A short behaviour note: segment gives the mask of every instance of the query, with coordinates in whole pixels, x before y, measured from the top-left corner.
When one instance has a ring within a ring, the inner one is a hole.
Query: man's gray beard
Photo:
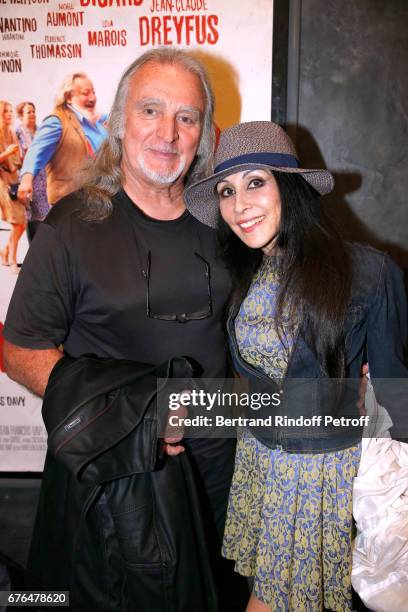
[[[149,179],[156,183],[163,184],[170,184],[176,181],[179,177],[183,171],[185,167],[185,159],[181,156],[178,167],[174,171],[161,172],[155,171],[147,167],[144,160],[142,155],[138,159],[142,171]]]
[[[99,116],[96,110],[96,105],[91,108],[85,107],[81,107],[73,105],[71,105],[74,109],[78,110],[86,119],[92,123],[96,123],[97,120]]]

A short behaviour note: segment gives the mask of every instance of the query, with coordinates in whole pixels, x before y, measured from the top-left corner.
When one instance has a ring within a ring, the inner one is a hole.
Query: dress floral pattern
[[[230,496],[223,546],[223,555],[235,561],[235,570],[243,576],[254,576],[254,594],[274,611],[285,612],[317,612],[326,609],[344,612],[352,609],[351,587],[352,483],[357,471],[360,454],[359,445],[342,451],[313,454],[287,453],[280,448],[270,449],[259,441],[247,430],[242,430],[238,441],[234,475]],[[283,343],[277,336],[273,323],[274,306],[279,285],[279,262],[274,258],[265,258],[240,309],[235,322],[237,340],[241,355],[244,359],[276,380],[280,380],[284,375],[293,343],[293,336],[288,326]]]
[[[235,331],[240,354],[243,359],[275,380],[281,379],[285,373],[290,352],[293,342],[293,332],[291,328],[288,313],[284,314],[284,331],[283,338],[279,338],[276,332],[274,323],[276,304],[276,298],[279,287],[279,277],[280,257],[265,257],[252,282],[248,294],[242,303],[235,321]]]
[[[41,169],[33,180],[33,192],[27,216],[30,221],[43,221],[50,209],[47,196],[47,188],[46,169]],[[34,137],[27,128],[26,128],[21,124],[16,131],[16,132],[21,150],[24,156],[31,144]]]

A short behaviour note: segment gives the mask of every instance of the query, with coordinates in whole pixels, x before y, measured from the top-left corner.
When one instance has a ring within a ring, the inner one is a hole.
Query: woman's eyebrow
[[[260,171],[258,170],[263,170],[265,169],[257,168],[251,168],[253,169],[249,169],[243,172],[243,177],[245,177],[249,174],[253,172]]]

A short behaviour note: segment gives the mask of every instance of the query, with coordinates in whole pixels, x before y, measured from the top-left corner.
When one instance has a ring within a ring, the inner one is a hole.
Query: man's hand
[[[184,433],[184,427],[182,424],[183,419],[187,416],[188,412],[186,406],[180,403],[177,408],[174,408],[169,411],[167,423],[162,447],[163,453],[169,456],[175,456],[185,451],[185,447],[179,443],[183,439]],[[170,424],[169,419],[174,416],[178,424],[179,425]],[[185,390],[179,395],[189,395],[189,390]]]
[[[17,196],[18,200],[25,206],[27,207],[32,200],[33,190],[33,175],[29,173],[25,173],[22,178],[18,189]]]
[[[165,438],[163,443],[162,448],[163,453],[169,456],[176,456],[180,454],[186,450],[183,445],[175,443],[182,440],[182,436],[179,438]]]

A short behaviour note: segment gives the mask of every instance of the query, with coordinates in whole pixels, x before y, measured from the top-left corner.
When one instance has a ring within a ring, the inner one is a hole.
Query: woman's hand
[[[1,163],[5,162],[8,158],[19,150],[19,145],[17,144],[10,144],[1,152],[0,153],[0,163]]]
[[[7,157],[12,155],[18,151],[19,151],[19,145],[17,144],[9,144],[5,150]]]
[[[369,369],[369,365],[370,364],[366,363],[361,366],[360,372],[359,396],[357,404],[359,411],[360,415],[365,416],[367,413],[365,406],[365,398],[367,389]]]

